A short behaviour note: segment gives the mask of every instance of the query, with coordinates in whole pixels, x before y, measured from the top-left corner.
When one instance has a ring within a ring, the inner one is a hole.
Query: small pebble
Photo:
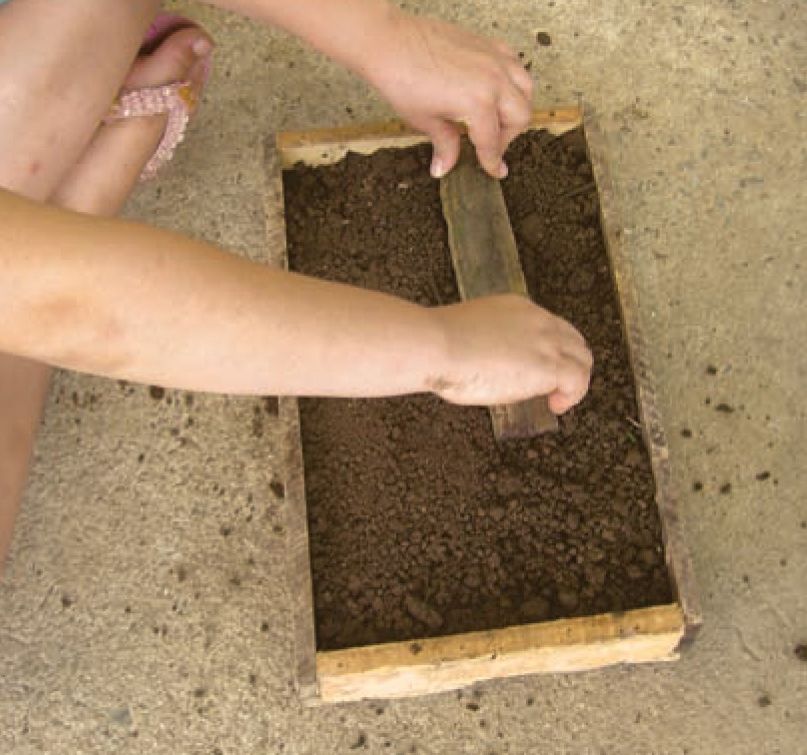
[[[634,564],[629,564],[626,569],[626,573],[629,579],[633,580],[637,580],[641,579],[644,575],[643,571],[638,565]]]
[[[656,553],[652,549],[646,548],[639,551],[639,558],[644,564],[648,566],[652,566],[656,563],[657,557]]]
[[[642,453],[636,447],[632,447],[626,452],[624,460],[625,465],[635,467],[641,465],[643,458]]]
[[[551,36],[547,32],[543,31],[536,32],[536,41],[539,46],[551,46]]]
[[[568,611],[572,611],[578,606],[579,600],[577,593],[569,589],[562,589],[558,591],[558,600],[562,607]]]
[[[407,612],[415,619],[427,625],[431,630],[436,631],[443,623],[443,618],[441,614],[433,608],[417,598],[411,595],[407,595],[404,602]]]
[[[538,622],[548,618],[550,611],[550,605],[548,601],[541,597],[533,597],[524,602],[521,606],[521,613],[526,620],[532,622]]]

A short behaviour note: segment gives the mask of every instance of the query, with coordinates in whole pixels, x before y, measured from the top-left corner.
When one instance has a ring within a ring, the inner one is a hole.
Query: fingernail
[[[209,54],[213,50],[213,45],[211,41],[205,37],[201,37],[195,41],[192,46],[192,50],[197,57],[203,57]]]
[[[437,179],[442,178],[445,174],[445,169],[443,161],[440,158],[434,157],[431,164],[430,172],[433,178]]]
[[[502,161],[499,167],[498,173],[500,179],[505,179],[508,175],[509,171],[508,167],[504,161]]]

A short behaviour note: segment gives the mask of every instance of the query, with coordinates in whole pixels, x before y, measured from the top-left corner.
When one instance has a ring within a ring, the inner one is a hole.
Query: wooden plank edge
[[[317,695],[315,620],[305,493],[303,460],[298,405],[297,399],[290,397],[279,397],[279,416],[284,434],[283,446],[285,451],[284,468],[285,499],[287,532],[287,562],[288,582],[292,607],[294,677],[296,688],[302,700]]]
[[[671,661],[677,658],[676,649],[685,631],[684,618],[679,605],[672,604],[618,613],[561,620],[451,636],[317,653],[317,671],[321,702],[336,702],[375,698],[407,697],[446,691],[484,680],[539,673],[561,673],[589,670],[617,664]]]
[[[483,681],[539,674],[584,672],[621,664],[632,664],[670,662],[679,659],[676,649],[682,635],[681,631],[652,635],[644,635],[599,643],[595,646],[585,645],[556,648],[538,648],[495,657],[471,659],[466,661],[448,662],[431,667],[392,667],[362,674],[332,676],[320,675],[320,696],[311,706],[329,703],[352,702],[370,699],[396,699],[434,694],[458,689]]]
[[[404,148],[427,142],[429,137],[411,128],[401,120],[391,120],[317,129],[277,132],[274,144],[281,157],[281,167],[286,170],[299,162],[314,166],[332,164],[341,160],[350,151],[367,155],[383,148]],[[581,107],[574,105],[533,111],[528,129],[545,129],[554,134],[559,135],[580,125],[583,119],[583,111]]]
[[[657,401],[656,382],[647,356],[649,352],[640,324],[638,295],[630,261],[626,258],[622,243],[622,228],[621,217],[605,155],[606,139],[593,112],[587,108],[584,113],[584,130],[586,144],[598,191],[603,235],[620,301],[626,340],[635,381],[641,423],[645,440],[649,450],[656,484],[656,500],[661,522],[666,561],[675,595],[683,611],[686,629],[683,640],[686,644],[693,640],[702,624],[703,619],[691,557],[685,538],[684,528],[672,488],[668,446]]]
[[[531,438],[544,433],[557,431],[559,427],[558,417],[549,410],[548,400],[547,396],[539,396],[513,404],[489,406],[489,408],[494,434],[497,440],[503,440]]]
[[[285,503],[287,588],[289,592],[292,611],[292,647],[294,684],[302,701],[315,698],[318,693],[316,674],[316,646],[312,580],[310,566],[308,529],[302,448],[298,402],[295,397],[278,397],[278,417],[282,435],[279,440],[284,455],[283,466]],[[288,263],[282,177],[274,144],[266,143],[264,147],[266,232],[269,251],[269,264],[287,269]]]

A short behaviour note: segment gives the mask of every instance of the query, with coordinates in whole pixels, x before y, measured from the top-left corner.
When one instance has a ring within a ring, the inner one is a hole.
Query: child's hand
[[[541,395],[549,395],[549,408],[558,415],[581,401],[588,389],[592,356],[582,336],[573,326],[523,297],[515,295],[499,295],[432,310],[441,322],[447,345],[447,364],[430,381],[430,389],[448,401],[460,404],[488,405],[510,403]]]
[[[361,71],[366,77],[413,126],[427,134],[434,143],[432,174],[439,177],[450,171],[457,161],[459,150],[458,121],[466,125],[482,166],[494,177],[501,178],[507,173],[501,157],[509,143],[528,126],[531,110],[532,80],[513,51],[504,43],[479,36],[463,29],[437,20],[395,12],[377,38],[379,44],[363,56]]]

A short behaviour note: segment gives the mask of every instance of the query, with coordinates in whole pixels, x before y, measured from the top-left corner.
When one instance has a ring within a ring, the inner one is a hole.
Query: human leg
[[[80,212],[99,215],[115,215],[121,208],[143,167],[159,143],[165,123],[164,116],[126,120],[100,126],[76,164],[69,168],[50,196],[50,202]],[[29,462],[48,389],[51,370],[47,365],[0,353],[0,577],[11,537],[14,519],[24,490]],[[137,60],[122,83],[126,89],[155,86],[187,79],[196,92],[202,87],[207,61],[198,54],[200,39],[210,44],[209,38],[198,28],[186,28],[171,34],[149,55]]]
[[[159,0],[71,0],[65,3],[46,0],[14,0],[0,9],[0,186],[40,201],[46,201],[90,142],[99,123],[106,113],[136,55],[144,35],[159,6]]]
[[[90,144],[50,197],[50,202],[59,206],[97,215],[116,215],[136,184],[145,163],[154,152],[166,126],[166,116],[153,116],[145,118],[133,117],[108,122],[99,128]],[[205,82],[210,64],[211,40],[200,28],[192,26],[175,30],[152,54],[141,56],[133,65],[122,85],[123,90],[136,90],[177,81],[188,81],[193,92],[200,92]]]

